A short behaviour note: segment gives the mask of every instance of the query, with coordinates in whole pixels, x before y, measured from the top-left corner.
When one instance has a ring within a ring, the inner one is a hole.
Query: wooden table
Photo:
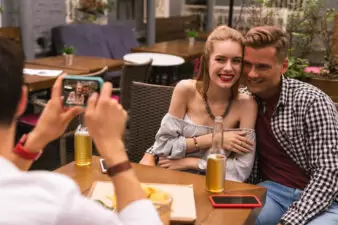
[[[29,75],[24,74],[24,81],[28,88],[29,93],[30,92],[51,88],[53,85],[56,79],[56,77],[45,77],[41,76]],[[75,75],[87,74],[89,71],[84,69],[80,70],[75,70],[62,68],[62,69],[57,68],[48,66],[36,65],[38,64],[25,63],[25,68],[32,69],[44,69],[59,70],[63,70],[65,73]]]
[[[182,57],[186,60],[188,60],[201,56],[204,52],[204,46],[205,42],[201,41],[195,41],[194,45],[189,45],[189,41],[184,39],[180,40],[176,40],[163,42],[155,43],[154,45],[148,46],[143,46],[135,48],[132,49],[132,52],[146,52],[159,53],[170,54]]]
[[[202,31],[204,32],[199,32],[197,35],[197,39],[199,40],[206,41],[211,32],[207,31]]]
[[[65,70],[63,69],[77,70],[81,70],[79,71],[86,70],[90,72],[90,73],[98,71],[106,66],[108,66],[108,70],[111,71],[118,70],[122,68],[123,64],[123,60],[97,57],[85,56],[74,56],[73,63],[70,67],[65,65],[63,56],[54,56],[52,57],[48,57],[35,59],[27,61],[27,63],[32,64],[41,65],[51,67],[56,67],[54,68]]]
[[[197,214],[197,219],[194,225],[233,225],[254,224],[260,209],[214,209],[211,205],[208,198],[210,194],[204,190],[205,186],[205,177],[203,176],[193,174],[153,167],[150,167],[137,164],[132,164],[137,176],[141,182],[153,183],[176,184],[193,184]],[[94,181],[108,181],[111,179],[101,172],[99,164],[99,157],[94,156],[92,165],[87,167],[77,167],[73,162],[56,170],[56,172],[64,174],[72,178],[79,186],[82,193],[86,195]],[[259,186],[227,181],[225,182],[226,193],[237,194],[255,194],[264,204],[266,193],[266,189]]]

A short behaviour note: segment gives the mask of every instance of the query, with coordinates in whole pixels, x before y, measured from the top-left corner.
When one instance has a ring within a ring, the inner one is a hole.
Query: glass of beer
[[[215,153],[217,154],[212,154],[208,155],[207,160],[206,181],[206,190],[212,193],[220,193],[224,191],[225,176],[226,162],[226,156],[222,154],[219,154]]]
[[[75,160],[75,164],[78,166],[86,166],[91,164],[92,162],[92,139],[89,135],[87,128],[82,126],[83,125],[79,125],[75,133],[74,142]]]

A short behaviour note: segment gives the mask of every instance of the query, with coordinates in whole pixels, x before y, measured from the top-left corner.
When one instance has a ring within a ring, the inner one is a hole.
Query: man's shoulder
[[[36,171],[29,171],[31,172],[20,173],[13,176],[7,178],[1,179],[2,184],[3,184],[2,188],[9,188],[13,190],[21,188],[22,185],[24,185],[26,191],[31,192],[28,194],[34,195],[38,195],[41,193],[48,195],[53,196],[57,198],[66,195],[70,192],[80,192],[78,187],[73,180],[64,175],[52,172]]]
[[[316,87],[308,83],[293,79],[289,78],[286,80],[288,87],[286,91],[288,97],[287,101],[290,103],[300,104],[304,104],[312,102],[317,100],[326,101],[330,101],[330,97],[323,92],[323,91]]]
[[[18,173],[8,174],[8,176],[2,176],[0,179],[1,192],[0,190],[0,209],[0,224],[7,224],[9,220],[11,224],[23,224],[29,222],[29,224],[53,224],[61,210],[68,206],[66,202],[72,203],[72,196],[78,196],[81,194],[73,181],[65,176],[59,174],[47,172],[20,172]]]

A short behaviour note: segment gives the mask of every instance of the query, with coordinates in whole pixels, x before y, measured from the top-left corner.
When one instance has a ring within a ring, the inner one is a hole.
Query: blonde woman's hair
[[[200,65],[200,74],[197,79],[196,86],[197,91],[203,96],[207,93],[210,84],[209,67],[210,55],[214,52],[214,43],[218,41],[225,41],[230,40],[239,43],[242,47],[244,49],[243,45],[244,39],[243,35],[240,32],[225,25],[222,25],[215,28],[208,37],[204,49],[204,53],[201,59]],[[232,98],[234,98],[238,95],[239,80],[232,86]],[[243,55],[243,49],[242,51],[242,57]]]
[[[288,55],[289,41],[289,37],[287,33],[288,32],[286,32],[280,28],[275,26],[259,26],[261,27],[256,27],[249,30],[245,37],[245,41],[244,42],[245,46],[251,47],[257,49],[271,46],[275,48],[276,50],[276,55],[279,61],[282,62]]]

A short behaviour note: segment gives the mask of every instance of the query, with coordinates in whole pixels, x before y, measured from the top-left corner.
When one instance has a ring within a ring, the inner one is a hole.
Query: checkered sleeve
[[[244,182],[252,184],[256,184],[262,181],[262,179],[260,175],[258,162],[259,158],[257,151],[256,150],[256,154],[254,164],[252,170],[252,171],[249,177],[249,178]]]
[[[305,188],[300,199],[292,204],[282,218],[283,224],[300,225],[306,224],[310,220],[319,213],[325,210],[331,205],[338,193],[338,116],[333,104],[325,95],[314,99],[308,102],[304,109],[300,109],[305,111],[303,120],[305,130],[303,143],[306,145],[307,155],[308,159],[302,159],[307,160],[311,169],[310,180],[308,184]]]

